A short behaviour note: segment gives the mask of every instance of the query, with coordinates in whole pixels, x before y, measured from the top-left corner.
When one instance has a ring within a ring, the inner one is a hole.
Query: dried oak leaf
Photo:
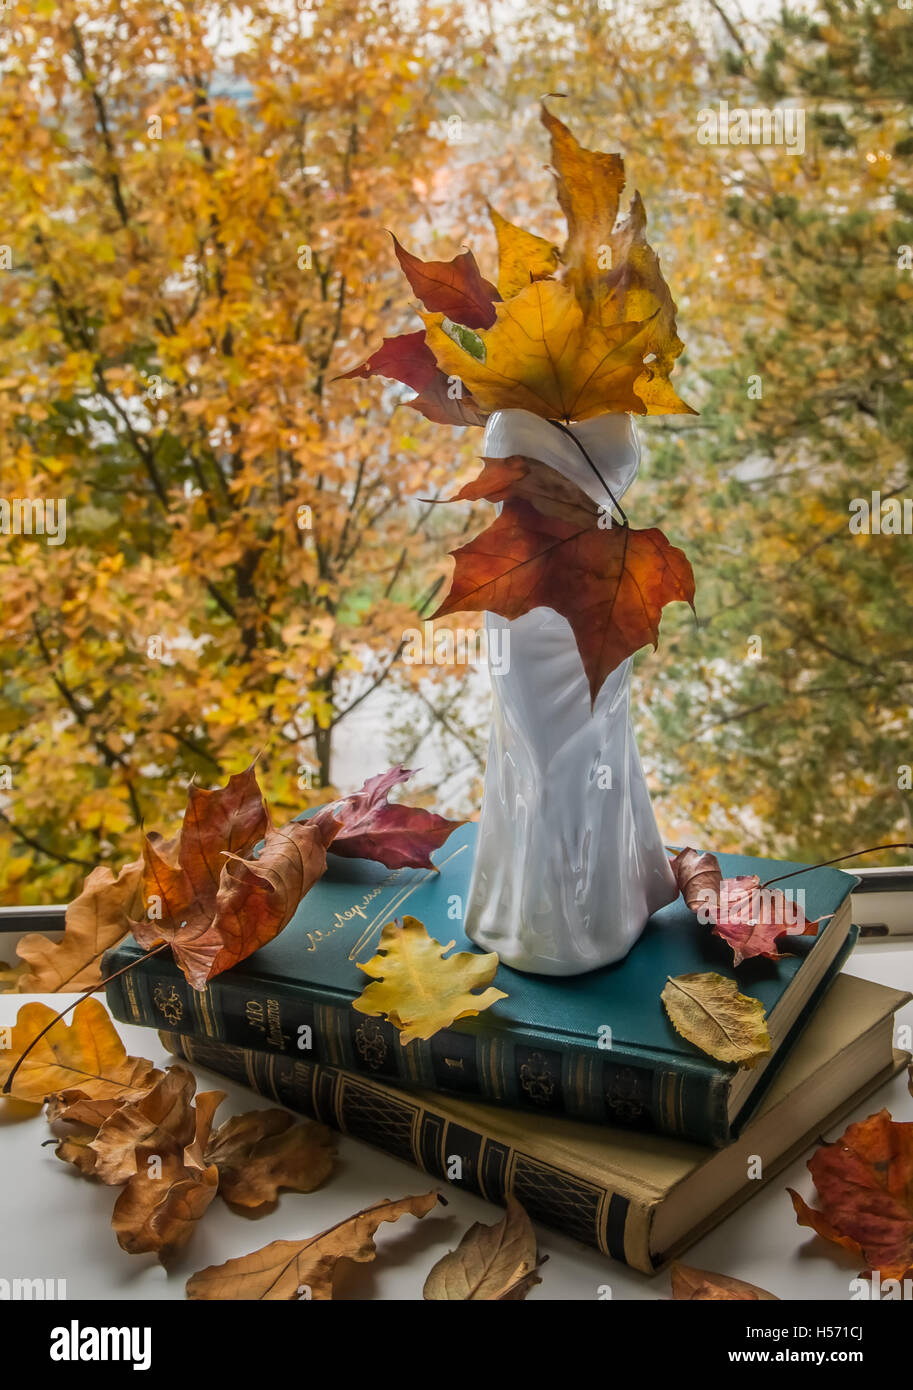
[[[676,1031],[706,1054],[719,1060],[750,1068],[772,1051],[762,1002],[738,992],[735,982],[713,971],[670,978],[662,992],[661,998],[669,1018]]]
[[[426,1279],[423,1294],[424,1300],[445,1301],[522,1301],[534,1285],[542,1282],[536,1272],[541,1265],[534,1228],[523,1206],[509,1194],[505,1216],[492,1226],[477,1222],[467,1230],[456,1249],[450,1252],[435,1264]]]
[[[423,924],[409,916],[388,923],[383,929],[376,954],[366,963],[357,966],[373,980],[353,1003],[353,1009],[371,1016],[385,1016],[399,1031],[402,1046],[415,1039],[427,1040],[459,1019],[476,1015],[508,995],[492,986],[479,995],[471,992],[489,985],[498,968],[498,953],[459,952],[446,958],[455,941],[443,945],[428,934]]]
[[[508,299],[534,281],[551,278],[558,270],[560,261],[558,249],[547,240],[509,222],[489,205],[488,210],[496,235],[499,255],[498,288],[503,299]]]
[[[275,1108],[255,1110],[229,1119],[212,1134],[206,1149],[206,1160],[219,1168],[219,1194],[231,1205],[248,1209],[258,1209],[275,1202],[281,1189],[309,1192],[320,1186],[334,1169],[335,1141],[330,1131],[323,1125],[308,1121],[297,1122],[288,1112]]]
[[[733,1277],[692,1267],[679,1263],[671,1265],[670,1271],[673,1299],[677,1301],[780,1301],[777,1296],[759,1287]]]
[[[300,901],[326,869],[326,846],[334,832],[333,818],[293,823],[281,829],[273,828],[252,767],[231,777],[226,787],[209,792],[192,786],[179,836],[167,843],[145,840],[143,890],[148,917],[132,924],[137,942],[148,950],[166,940],[190,985],[201,991],[211,978],[241,961],[278,934],[289,921]],[[261,839],[263,844],[257,859],[244,858]]]
[[[95,1154],[94,1175],[108,1185],[124,1184],[139,1170],[144,1154],[182,1150],[194,1137],[195,1117],[192,1103],[197,1083],[192,1073],[182,1066],[171,1066],[153,1087],[143,1095],[122,1104],[109,1116],[103,1119],[89,1146]],[[72,1109],[65,1117],[72,1120],[74,1116]]]
[[[884,1278],[902,1278],[913,1270],[913,1123],[894,1122],[886,1108],[862,1121],[850,1125],[838,1141],[820,1146],[807,1164],[823,1209],[812,1209],[796,1191],[788,1189],[800,1225],[810,1227],[820,1236],[856,1253]]]
[[[636,530],[626,525],[600,526],[601,509],[575,484],[542,462],[515,456],[504,459],[485,459],[482,473],[451,500],[487,500],[503,504],[498,516],[484,532],[456,551],[452,586],[433,618],[464,610],[493,612],[512,620],[542,605],[551,608],[566,618],[572,628],[588,681],[593,702],[609,673],[646,643],[657,646],[661,609],[671,601],[694,602],[694,579],[689,560],[658,529]]]
[[[459,379],[485,412],[509,408],[524,409],[550,420],[583,420],[608,412],[645,413],[646,408],[632,388],[643,372],[640,323],[603,324],[594,314],[586,317],[570,285],[543,279],[527,286],[510,299],[495,306],[496,320],[491,328],[476,331],[472,351],[449,334],[442,315],[422,314],[426,327],[426,341],[443,373]]]
[[[706,909],[706,917],[712,926],[712,933],[727,942],[733,950],[733,962],[736,966],[746,959],[760,957],[778,961],[783,955],[776,944],[787,945],[785,938],[796,935],[815,935],[820,921],[808,921],[797,904],[791,902],[781,890],[761,887],[759,878],[753,874],[722,880],[716,904]]]
[[[62,939],[54,940],[41,933],[29,933],[17,944],[17,954],[27,967],[18,982],[18,991],[24,993],[79,992],[101,983],[100,963],[102,956],[129,932],[131,920],[142,910],[143,859],[137,859],[123,867],[117,875],[106,865],[97,866],[86,878],[81,892],[67,907]]]
[[[10,1094],[15,1098],[39,1105],[49,1096],[75,1088],[81,1096],[96,1100],[134,1096],[146,1090],[162,1076],[149,1060],[128,1056],[104,1006],[97,999],[87,998],[76,1005],[70,1025],[59,1019],[36,1044],[17,1071]],[[37,1035],[56,1015],[51,1008],[39,1001],[21,1006],[11,1035],[9,1048],[0,1055],[0,1084],[4,1083],[17,1060]]]
[[[217,1194],[219,1178],[217,1165],[206,1161],[205,1155],[214,1113],[224,1096],[222,1091],[198,1093],[195,1108],[191,1107],[192,1136],[185,1147],[153,1152],[144,1145],[137,1151],[137,1171],[129,1178],[116,1201],[112,1215],[112,1225],[121,1248],[130,1253],[155,1253],[162,1264],[167,1266],[189,1241],[199,1220]]]
[[[373,1237],[382,1223],[395,1221],[407,1214],[421,1218],[437,1204],[440,1195],[433,1191],[426,1194],[379,1202],[319,1234],[300,1241],[276,1241],[252,1253],[200,1271],[189,1279],[186,1288],[187,1298],[198,1300],[247,1300],[286,1301],[302,1299],[332,1300],[335,1269],[340,1258],[363,1263],[373,1261],[377,1252]]]
[[[327,815],[339,825],[329,847],[332,854],[376,860],[391,869],[405,867],[434,868],[430,856],[464,821],[449,820],[424,809],[387,801],[389,793],[394,786],[407,780],[414,774],[412,770],[397,766],[366,781],[360,791],[318,812],[313,820],[319,822]]]

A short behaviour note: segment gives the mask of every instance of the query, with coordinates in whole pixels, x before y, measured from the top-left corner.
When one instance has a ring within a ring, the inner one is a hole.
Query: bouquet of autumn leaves
[[[574,633],[594,701],[607,675],[643,645],[657,645],[661,609],[672,600],[694,601],[694,577],[688,560],[658,529],[634,530],[570,426],[608,413],[693,414],[671,385],[670,374],[684,346],[676,333],[676,308],[646,234],[646,213],[637,193],[626,218],[616,226],[625,177],[622,157],[582,148],[567,127],[543,106],[541,118],[551,138],[551,163],[569,235],[563,249],[490,211],[500,252],[497,287],[484,278],[470,250],[446,262],[423,262],[394,241],[397,258],[421,306],[424,329],[390,338],[347,378],[381,375],[407,385],[417,393],[407,404],[435,423],[481,426],[494,411],[517,408],[540,417],[573,439],[613,502],[610,514],[570,480],[541,461],[524,457],[484,458],[482,473],[450,500],[486,500],[502,505],[496,519],[481,535],[456,551],[452,587],[433,618],[460,611],[492,611],[510,620],[543,605],[565,616]]]

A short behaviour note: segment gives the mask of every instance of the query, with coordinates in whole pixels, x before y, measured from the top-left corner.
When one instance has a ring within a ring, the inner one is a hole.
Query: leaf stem
[[[21,1065],[40,1039],[58,1022],[64,1019],[68,1013],[80,1003],[83,998],[96,992],[116,978],[132,969],[143,961],[157,954],[168,947],[170,943],[162,943],[113,973],[96,984],[85,989],[34,1036],[12,1067],[3,1085],[1,1094],[6,1095],[10,1094],[13,1081]]]
[[[568,426],[555,419],[549,422],[572,440],[592,470],[610,499],[620,518],[622,525],[628,526],[628,520],[623,508],[611,489],[606,482],[597,466],[578,438]]]
[[[884,850],[901,849],[899,848],[913,849],[913,843],[899,842],[874,846],[855,851],[793,871],[787,874],[775,876],[762,884],[760,888],[765,888],[772,883],[790,878],[812,870],[842,862],[849,859]]]

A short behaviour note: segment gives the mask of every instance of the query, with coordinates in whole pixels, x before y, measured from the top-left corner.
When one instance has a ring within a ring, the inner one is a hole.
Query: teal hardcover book
[[[853,876],[832,868],[809,870],[789,882],[803,893],[808,920],[825,919],[815,937],[794,937],[795,955],[746,962],[735,971],[730,950],[680,900],[652,916],[640,939],[624,961],[578,977],[534,977],[500,966],[493,983],[507,995],[480,1016],[460,1021],[430,1039],[402,1045],[394,1025],[351,1008],[369,979],[358,967],[374,955],[384,924],[400,915],[416,916],[441,943],[455,941],[455,950],[475,950],[461,927],[477,826],[462,826],[433,857],[437,870],[389,870],[371,861],[335,858],[281,935],[200,992],[192,990],[171,960],[158,954],[108,984],[107,997],[116,1018],[318,1062],[428,1090],[440,1090],[603,1123],[626,1124],[722,1146],[745,1120],[784,1044],[793,1039],[818,985],[830,973],[847,940]],[[675,1032],[659,998],[668,977],[706,970],[729,976],[764,1005],[773,1046],[771,1054],[750,1070],[712,1060]],[[758,874],[763,882],[802,865],[720,854],[724,876]],[[105,956],[104,974],[111,974],[144,954],[130,938]]]

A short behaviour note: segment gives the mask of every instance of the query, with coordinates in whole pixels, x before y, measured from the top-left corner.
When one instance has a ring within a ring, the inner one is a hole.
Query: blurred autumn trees
[[[0,550],[2,592],[0,758],[12,777],[2,808],[0,890],[64,898],[96,859],[130,857],[142,822],[166,828],[179,810],[191,775],[210,786],[260,751],[263,780],[277,808],[299,808],[332,781],[331,749],[350,708],[395,659],[402,631],[438,574],[424,548],[427,510],[412,499],[433,494],[440,462],[457,453],[410,417],[331,380],[347,350],[354,358],[390,319],[391,293],[406,308],[384,226],[409,227],[417,220],[415,184],[441,160],[429,127],[462,30],[448,10],[340,0],[311,10],[277,2],[123,5],[114,0],[83,0],[5,12],[1,29],[4,69],[0,119],[2,225],[12,253],[0,320],[2,495],[68,499],[67,544],[10,536]],[[365,749],[366,771],[379,770],[385,750]]]
[[[486,195],[510,219],[555,236],[537,100],[546,91],[566,93],[558,111],[584,141],[625,153],[630,184],[642,190],[687,347],[679,387],[701,417],[644,421],[644,475],[631,499],[634,524],[659,524],[694,560],[701,623],[669,612],[659,653],[640,660],[639,735],[669,839],[809,857],[911,835],[911,792],[899,786],[898,767],[913,762],[909,723],[913,618],[911,537],[850,535],[850,499],[911,490],[911,276],[898,249],[913,244],[913,13],[885,0],[829,0],[815,19],[743,16],[735,3],[567,0],[490,7],[355,0],[120,4],[118,0],[41,1],[4,11],[0,25],[0,243],[10,248],[0,307],[0,496],[68,499],[67,544],[52,548],[39,537],[0,537],[0,769],[0,894],[6,901],[66,899],[95,861],[132,858],[141,822],[167,831],[184,802],[190,776],[212,786],[261,751],[261,781],[281,812],[324,797],[348,723],[376,683],[416,684],[397,660],[401,638],[440,579],[450,517],[423,505],[474,458],[481,436],[426,426],[379,384],[332,381],[396,328],[415,327],[384,228],[421,253],[445,256],[486,237],[474,220]],[[806,110],[805,150],[703,145],[695,137],[701,108],[769,106],[785,99]],[[463,719],[457,672],[435,710],[473,757],[485,735]],[[383,741],[363,749],[365,775],[385,765]],[[404,703],[397,716],[405,739],[414,720]]]

